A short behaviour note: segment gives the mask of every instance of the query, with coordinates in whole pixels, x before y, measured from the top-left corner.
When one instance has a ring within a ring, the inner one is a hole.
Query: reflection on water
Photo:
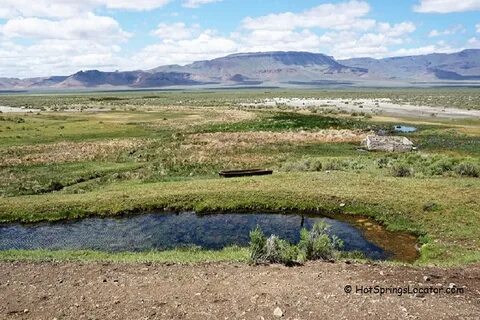
[[[324,221],[332,226],[331,232],[344,241],[344,250],[359,250],[365,253],[369,258],[376,259],[394,258],[398,260],[411,261],[416,259],[415,238],[409,235],[388,232],[383,228],[366,220],[346,218],[342,221],[331,218],[314,215],[262,213],[239,213],[198,215],[194,213],[166,213],[162,212],[116,218],[91,218],[75,221],[36,224],[32,225],[12,224],[0,225],[0,250],[15,249],[89,249],[113,252],[160,250],[183,246],[200,246],[207,249],[218,249],[232,245],[247,246],[249,241],[249,232],[259,225],[266,235],[275,234],[294,243],[299,241],[299,232],[302,227],[311,228],[316,221]]]

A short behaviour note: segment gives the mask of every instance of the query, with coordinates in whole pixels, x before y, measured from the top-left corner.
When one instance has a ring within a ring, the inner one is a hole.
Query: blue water
[[[161,250],[184,246],[199,246],[206,249],[218,249],[232,245],[247,246],[249,241],[249,232],[259,225],[266,235],[275,234],[294,243],[299,242],[299,233],[302,227],[311,228],[316,221],[324,221],[331,225],[331,235],[335,234],[344,241],[344,251],[358,250],[364,252],[367,257],[374,259],[385,259],[391,256],[380,247],[368,241],[360,230],[349,223],[318,216],[303,216],[299,214],[245,213],[199,215],[191,213],[158,213],[128,216],[117,218],[89,218],[75,221],[33,224],[34,225],[14,224],[0,225],[0,250],[17,249],[66,249],[73,250],[88,249],[112,252]]]
[[[417,131],[417,129],[416,127],[406,126],[395,126],[394,129],[395,131],[405,133],[411,133]]]

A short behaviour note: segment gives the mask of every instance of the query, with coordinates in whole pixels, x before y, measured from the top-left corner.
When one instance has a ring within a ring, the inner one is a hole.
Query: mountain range
[[[368,85],[383,86],[427,84],[454,85],[465,83],[480,84],[480,49],[468,49],[460,52],[447,54],[439,53],[424,55],[396,57],[380,59],[368,58],[356,58],[341,60],[319,53],[284,51],[235,54],[210,60],[196,62],[184,66],[176,65],[162,66],[149,70],[105,72],[96,70],[81,71],[68,76],[52,76],[21,79],[13,78],[0,78],[0,90],[31,89],[122,88],[156,88],[172,86],[182,87],[193,86],[219,86],[224,87],[247,86],[311,86],[334,85]]]

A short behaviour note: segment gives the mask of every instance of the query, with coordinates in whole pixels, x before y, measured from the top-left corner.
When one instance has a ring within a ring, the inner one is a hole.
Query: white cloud
[[[332,55],[339,59],[352,57],[367,56],[378,58],[395,55],[421,54],[435,52],[450,52],[455,50],[445,43],[426,44],[417,48],[397,49],[413,42],[409,37],[416,29],[416,25],[409,21],[393,24],[374,20],[369,17],[370,7],[366,1],[353,1],[331,4],[323,4],[301,12],[285,12],[256,17],[246,17],[235,32],[230,34],[220,34],[214,30],[202,29],[200,25],[182,22],[158,24],[150,34],[158,37],[155,43],[144,47],[126,56],[122,51],[122,44],[133,35],[123,30],[115,18],[99,15],[103,9],[149,10],[166,4],[170,0],[141,0],[136,2],[124,0],[86,0],[82,1],[64,0],[0,0],[0,16],[8,19],[0,28],[0,76],[37,76],[55,74],[70,74],[81,69],[121,70],[153,68],[164,64],[186,64],[194,61],[214,58],[240,52],[287,50],[319,52]],[[184,5],[197,5],[213,2],[208,0],[182,0]],[[471,38],[469,46],[478,46],[478,38]],[[453,32],[453,27],[436,33]],[[480,30],[480,23],[475,27]]]
[[[450,53],[462,50],[461,49],[452,47],[443,41],[440,41],[435,44],[420,47],[410,48],[403,48],[392,52],[392,56],[402,56],[421,55],[435,53]]]
[[[243,20],[243,28],[250,30],[293,30],[299,28],[318,28],[344,30],[349,29],[367,30],[371,28],[375,25],[375,21],[370,19],[365,19],[361,18],[369,13],[370,7],[367,2],[361,1],[351,1],[349,2],[334,4],[323,4],[300,13],[296,13],[288,12],[276,14],[272,14],[255,18],[248,17]]]
[[[235,35],[235,40],[242,45],[239,51],[246,52],[271,51],[318,51],[321,46],[328,43],[329,39],[323,38],[308,30],[303,30],[298,32],[290,30],[255,30],[247,34],[239,34]]]
[[[429,13],[444,13],[459,12],[480,10],[480,0],[420,0],[420,4],[415,6],[414,7],[414,11],[418,12]]]
[[[208,59],[238,52],[239,47],[236,42],[229,38],[220,36],[211,30],[206,30],[199,35],[193,38],[180,40],[166,39],[159,43],[145,47],[137,54],[135,54],[131,60],[131,68],[140,66],[143,68],[152,68],[167,64],[184,64],[199,60]]]
[[[287,50],[302,50],[329,53],[339,58],[348,58],[354,56],[368,56],[380,57],[389,53],[388,46],[404,43],[406,36],[416,30],[416,26],[411,22],[404,22],[393,25],[376,21],[367,17],[371,7],[365,1],[351,1],[337,4],[323,4],[309,10],[299,13],[286,12],[254,18],[249,17],[243,20],[241,41],[244,51]],[[318,34],[315,29],[327,29],[325,34]]]
[[[476,24],[475,28],[476,26],[476,32],[479,33],[480,33],[480,23],[479,23],[477,24]]]
[[[322,34],[318,35],[310,30],[306,29],[300,31],[288,30],[265,30],[261,29],[248,32],[243,34],[240,41],[243,45],[243,51],[287,50],[297,50],[329,53],[333,55],[337,58],[348,58],[354,56],[363,56],[368,55],[376,57],[381,57],[388,53],[388,45],[397,45],[405,42],[405,36],[413,32],[416,28],[414,24],[410,22],[402,22],[402,23],[391,25],[387,23],[376,23],[375,27],[369,32],[359,32],[356,30],[337,30],[333,29]]]
[[[480,39],[475,37],[468,39],[468,43],[469,47],[474,48],[480,48]]]
[[[172,0],[138,0],[134,1],[128,0],[80,0],[82,1],[69,0],[0,0],[0,18],[31,17],[63,18],[70,17],[75,17],[91,11],[96,8],[103,7],[111,9],[122,9],[139,11],[146,10],[150,10],[164,6]]]
[[[412,22],[404,22],[392,25],[388,23],[378,23],[374,21],[370,31],[366,33],[358,30],[338,30],[333,28],[322,34],[308,28],[298,29],[285,29],[274,27],[268,29],[265,25],[257,29],[247,29],[243,28],[238,31],[227,36],[220,36],[210,29],[202,31],[199,25],[188,26],[183,23],[160,24],[152,33],[158,36],[162,39],[160,43],[149,46],[140,51],[132,61],[148,68],[152,68],[164,64],[185,64],[197,60],[209,59],[232,53],[243,52],[274,51],[306,51],[330,53],[338,58],[346,58],[354,56],[366,56],[383,57],[389,53],[388,46],[401,44],[405,42],[405,37],[417,29]]]
[[[385,33],[368,33],[361,35],[355,32],[333,32],[327,34],[332,40],[328,47],[332,55],[339,59],[344,59],[354,57],[362,57],[367,56],[377,58],[386,57],[389,53],[389,46],[403,43],[404,41],[401,37],[391,36]]]
[[[42,0],[37,0],[33,1],[27,0],[0,0],[0,18],[31,17],[49,17],[53,18],[68,17],[72,17],[77,14],[81,14],[89,10],[91,7],[82,1],[52,0],[54,1]]]
[[[160,23],[154,31],[152,31],[152,34],[159,37],[163,39],[179,40],[191,38],[192,37],[200,32],[200,27],[198,24],[188,27],[185,23],[181,22],[169,24],[164,23]]]
[[[4,76],[25,77],[42,76],[55,74],[59,75],[72,73],[82,69],[95,68],[110,69],[122,62],[119,56],[121,49],[120,44],[128,39],[132,35],[123,30],[120,25],[115,19],[105,16],[99,16],[87,10],[86,2],[61,0],[48,1],[40,0],[28,2],[21,0],[15,2],[8,0],[0,0],[3,6],[0,12],[3,16],[7,15],[9,19],[0,28],[0,37],[4,38],[0,42],[0,75]],[[17,39],[26,40],[28,41],[17,41]]]
[[[93,0],[94,3],[98,3],[99,5],[103,5],[108,8],[115,9],[124,9],[137,11],[141,11],[150,10],[162,7],[172,1],[170,0]]]
[[[188,8],[197,8],[203,5],[211,3],[220,2],[224,0],[184,0],[182,6]]]
[[[390,23],[378,23],[378,31],[382,34],[389,37],[399,37],[409,33],[415,32],[416,28],[415,24],[411,22],[403,22],[393,25],[388,24]]]
[[[28,77],[71,74],[82,69],[93,69],[100,68],[106,70],[114,70],[120,62],[118,55],[120,48],[115,45],[105,45],[85,40],[44,40],[32,45],[20,45],[9,41],[3,42],[0,46],[0,60],[3,62],[0,65],[0,74],[3,76],[24,77]]]
[[[17,37],[35,39],[79,40],[84,39],[92,41],[97,41],[103,43],[111,43],[125,40],[130,36],[127,32],[123,31],[117,21],[110,17],[98,16],[90,13],[80,18],[69,18],[61,20],[52,20],[36,18],[17,18],[9,20],[2,26],[1,33],[8,38],[13,38]]]
[[[370,9],[368,3],[361,1],[352,1],[336,4],[324,4],[300,13],[282,13],[253,18],[247,18],[242,21],[241,27],[238,31],[227,36],[221,36],[210,30],[202,31],[198,25],[187,26],[185,23],[161,24],[151,33],[161,37],[161,42],[145,48],[134,57],[134,63],[144,63],[149,69],[163,64],[185,64],[197,60],[209,59],[232,53],[243,52],[274,51],[278,50],[307,51],[329,53],[339,58],[346,58],[356,56],[367,56],[382,57],[389,54],[389,46],[402,44],[407,41],[408,35],[416,30],[416,26],[411,22],[403,22],[396,24],[382,23],[365,17]],[[319,28],[327,29],[324,33],[319,33]]]
[[[460,25],[456,25],[444,30],[440,31],[436,29],[431,30],[429,34],[429,37],[434,37],[443,36],[454,35],[454,34],[466,32],[465,27],[464,29],[463,25],[458,24]]]

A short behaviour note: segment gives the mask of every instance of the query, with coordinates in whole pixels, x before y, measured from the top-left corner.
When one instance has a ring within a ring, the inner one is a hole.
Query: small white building
[[[368,150],[373,151],[379,151],[402,152],[408,152],[413,150],[414,146],[412,141],[405,137],[401,136],[388,136],[369,135],[362,143]]]

